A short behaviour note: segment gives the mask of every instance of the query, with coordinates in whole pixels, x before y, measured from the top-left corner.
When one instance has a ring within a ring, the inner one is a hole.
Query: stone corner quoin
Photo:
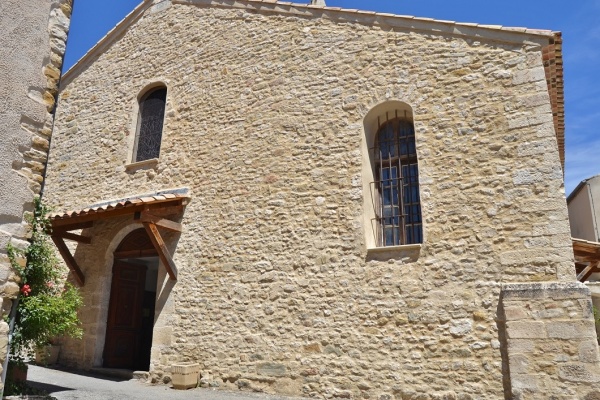
[[[72,7],[72,0],[37,1],[29,0],[5,0],[3,4],[8,23],[7,28],[13,33],[0,38],[0,54],[7,68],[0,75],[4,82],[3,100],[7,107],[0,116],[0,135],[2,143],[0,147],[0,203],[2,207],[0,215],[0,308],[4,316],[8,314],[19,291],[18,278],[11,266],[7,253],[7,246],[9,242],[18,247],[26,247],[28,233],[24,215],[32,209],[34,196],[40,195],[47,161],[56,101]],[[2,320],[0,327],[0,364],[5,360],[8,338],[8,325]]]

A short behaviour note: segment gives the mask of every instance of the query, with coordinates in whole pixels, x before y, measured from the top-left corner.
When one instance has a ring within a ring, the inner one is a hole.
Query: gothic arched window
[[[159,87],[152,89],[143,95],[139,101],[139,110],[136,135],[136,139],[134,148],[135,153],[133,158],[135,162],[158,158],[160,153],[163,126],[167,91],[166,87]]]

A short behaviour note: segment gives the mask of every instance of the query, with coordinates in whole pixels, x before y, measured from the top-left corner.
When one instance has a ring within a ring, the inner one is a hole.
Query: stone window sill
[[[370,260],[386,261],[391,259],[396,260],[401,260],[406,263],[411,262],[415,262],[419,257],[422,245],[423,244],[411,244],[409,245],[403,245],[382,247],[368,248],[367,251],[367,259]]]
[[[159,160],[156,158],[152,158],[154,159],[150,159],[132,163],[125,165],[125,170],[129,172],[138,170],[143,169],[154,169],[157,167]]]

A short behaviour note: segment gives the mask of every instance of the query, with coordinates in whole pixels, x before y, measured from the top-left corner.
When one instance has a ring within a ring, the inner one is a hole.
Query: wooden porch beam
[[[600,253],[596,251],[578,250],[574,252],[575,257],[594,257],[598,258],[600,255]]]
[[[593,262],[584,269],[577,275],[577,280],[581,282],[585,282],[594,272],[598,272],[598,267],[600,263],[596,262]]]
[[[175,264],[170,253],[159,232],[157,227],[154,223],[150,222],[142,222],[155,248],[171,279],[177,281],[177,269]]]
[[[52,239],[68,267],[74,275],[76,280],[80,287],[84,286],[85,281],[85,277],[83,273],[73,257],[65,243],[63,238],[55,236],[51,236]]]
[[[72,240],[77,242],[79,243],[90,244],[91,242],[91,237],[89,237],[65,231],[60,230],[58,231],[54,231],[51,236],[55,236],[64,239]]]
[[[68,220],[51,220],[52,228],[52,234],[57,232],[68,231],[79,229],[84,229],[93,227],[94,221],[90,221],[74,223]]]
[[[142,223],[146,222],[154,224],[158,227],[162,228],[176,232],[182,232],[182,224],[148,213],[150,212],[143,211],[140,216],[140,220]]]
[[[147,207],[139,211],[146,212],[156,217],[162,218],[166,216],[178,215],[184,212],[184,205],[171,205],[171,206],[159,208],[151,208]]]
[[[143,203],[130,206],[117,207],[105,210],[101,210],[85,212],[81,215],[77,215],[63,218],[59,217],[51,220],[53,229],[62,229],[66,230],[77,229],[76,227],[70,228],[73,226],[102,219],[111,218],[121,216],[132,215],[136,212],[150,210],[156,213],[163,213],[167,212],[175,214],[182,211],[184,207],[184,203],[183,199],[177,199],[176,201],[148,203]]]

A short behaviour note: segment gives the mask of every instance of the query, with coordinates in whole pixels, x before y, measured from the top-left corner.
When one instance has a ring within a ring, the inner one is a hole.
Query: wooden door
[[[104,366],[110,368],[135,369],[140,358],[140,342],[142,330],[142,310],[146,273],[146,266],[125,263],[117,260],[113,267],[113,273],[104,354]]]

